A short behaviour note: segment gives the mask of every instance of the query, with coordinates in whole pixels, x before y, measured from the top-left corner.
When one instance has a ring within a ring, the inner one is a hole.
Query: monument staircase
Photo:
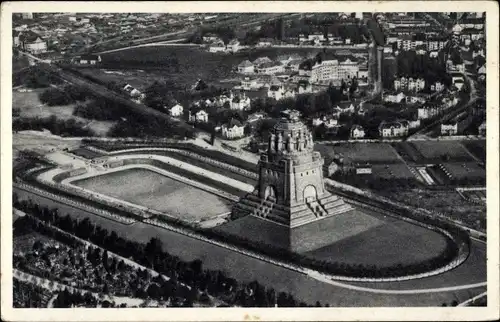
[[[319,199],[308,201],[305,203],[290,207],[276,203],[275,197],[268,197],[267,199],[261,200],[255,192],[248,194],[235,205],[233,209],[233,218],[239,218],[250,215],[271,220],[278,223],[295,227],[322,218],[340,214],[350,211],[354,208],[335,195],[329,194]]]

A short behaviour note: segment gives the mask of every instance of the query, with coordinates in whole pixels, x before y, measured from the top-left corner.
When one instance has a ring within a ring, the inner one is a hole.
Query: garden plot
[[[403,162],[395,150],[390,144],[384,143],[346,143],[331,145],[333,144],[319,143],[315,143],[315,150],[320,152],[326,160],[332,160],[335,155],[342,154],[344,158],[344,163],[369,163],[373,164],[382,163],[401,163]]]
[[[441,161],[474,161],[474,159],[459,141],[416,141],[409,143],[423,156],[423,162]]]

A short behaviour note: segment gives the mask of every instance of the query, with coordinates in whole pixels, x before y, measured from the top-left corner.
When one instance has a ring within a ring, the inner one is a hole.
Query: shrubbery
[[[69,119],[65,120],[57,119],[56,116],[52,116],[48,118],[30,118],[22,117],[14,119],[12,123],[12,127],[13,131],[17,131],[32,130],[40,131],[45,129],[50,131],[53,134],[63,136],[95,136],[94,132],[88,128],[87,128],[85,124],[74,119]]]
[[[79,101],[84,101],[88,99],[93,97],[92,93],[86,89],[72,85],[66,85],[63,89],[57,88],[50,88],[39,94],[39,98],[41,102],[50,106],[65,105],[73,103]]]

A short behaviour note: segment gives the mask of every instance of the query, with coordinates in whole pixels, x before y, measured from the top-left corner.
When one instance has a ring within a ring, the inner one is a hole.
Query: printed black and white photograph
[[[358,11],[364,8],[353,6],[354,12],[292,12],[267,12],[262,2],[262,12],[142,12],[139,5],[136,12],[77,12],[24,12],[12,12],[12,109],[12,161],[12,213],[12,227],[12,308],[205,308],[486,307],[489,303],[487,283],[487,221],[486,156],[488,131],[486,118],[487,34],[487,11],[434,12]]]

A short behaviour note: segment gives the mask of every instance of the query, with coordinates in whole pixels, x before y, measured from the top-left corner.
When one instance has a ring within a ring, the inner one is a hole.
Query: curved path
[[[315,272],[309,272],[307,275],[315,279],[328,284],[353,290],[367,292],[371,293],[388,294],[417,294],[434,293],[455,291],[476,288],[481,287],[485,287],[487,284],[487,282],[483,282],[479,283],[462,285],[447,287],[438,288],[418,289],[401,290],[379,289],[357,286],[336,281],[330,279],[322,275]]]

